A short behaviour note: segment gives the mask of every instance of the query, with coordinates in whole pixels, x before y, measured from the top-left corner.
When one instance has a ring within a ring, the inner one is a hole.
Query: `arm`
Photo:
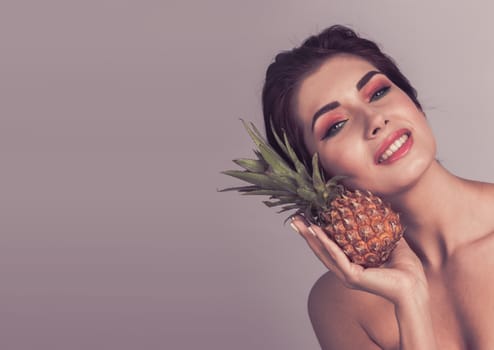
[[[395,305],[395,313],[399,328],[400,336],[400,350],[429,349],[436,349],[437,347],[433,330],[428,297],[427,295],[414,295],[410,293],[409,295],[404,297],[401,302]]]
[[[405,350],[412,350],[417,349],[432,350],[437,348],[435,342],[429,305],[429,298],[427,281],[420,261],[409,247],[405,240],[401,240],[393,252],[385,267],[377,268],[364,268],[359,265],[351,263],[339,247],[327,237],[325,233],[317,226],[311,224],[311,230],[314,234],[310,233],[302,220],[294,220],[293,223],[312,249],[323,263],[347,288],[365,291],[382,297],[393,303],[400,334],[400,349]],[[338,327],[330,331],[336,337],[341,336],[343,324],[339,322],[341,318],[337,317],[333,320],[329,320],[321,323],[331,327]],[[356,348],[351,346],[347,347],[342,346],[339,348]],[[361,329],[360,334],[364,334],[365,330]]]
[[[379,350],[381,349],[370,337],[366,331],[361,325],[356,314],[352,308],[356,301],[347,295],[352,292],[347,289],[335,280],[333,276],[327,274],[318,280],[311,290],[308,301],[308,309],[310,320],[316,336],[320,345],[322,350],[337,349]]]

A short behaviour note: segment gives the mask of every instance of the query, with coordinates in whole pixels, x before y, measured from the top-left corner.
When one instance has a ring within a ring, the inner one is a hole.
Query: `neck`
[[[473,211],[472,203],[479,197],[478,184],[456,177],[444,168],[437,162],[433,162],[429,168],[417,182],[401,193],[388,199],[395,210],[400,213],[402,222],[406,228],[404,237],[426,267],[436,268],[442,266],[458,247],[470,238],[464,233],[474,232],[471,227]]]

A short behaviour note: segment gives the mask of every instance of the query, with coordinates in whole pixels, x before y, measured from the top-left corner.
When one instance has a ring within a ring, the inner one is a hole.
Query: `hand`
[[[378,268],[365,268],[357,264],[352,263],[337,244],[329,238],[318,225],[307,225],[303,217],[295,216],[292,220],[292,224],[305,239],[311,248],[324,265],[338,277],[347,288],[362,290],[384,297],[396,305],[412,294],[423,296],[428,294],[427,282],[421,262],[403,238],[398,242],[396,247],[392,252],[388,261],[382,266]]]

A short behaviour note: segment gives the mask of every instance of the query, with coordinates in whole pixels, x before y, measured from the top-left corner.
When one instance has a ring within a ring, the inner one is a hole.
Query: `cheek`
[[[332,176],[339,175],[354,176],[360,173],[363,169],[364,159],[363,155],[365,154],[362,150],[353,143],[348,142],[344,143],[343,142],[339,144],[332,144],[328,145],[323,149],[319,150],[319,154],[321,159],[321,163],[327,175]]]
[[[435,154],[436,150],[436,142],[434,134],[432,129],[425,115],[420,113],[417,113],[413,122],[415,127],[412,131],[415,135],[417,139],[416,147],[423,148],[424,153],[427,153],[427,151],[431,152]]]

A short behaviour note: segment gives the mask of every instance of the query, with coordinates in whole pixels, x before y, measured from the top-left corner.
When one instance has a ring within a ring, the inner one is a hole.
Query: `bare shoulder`
[[[471,243],[480,243],[485,246],[487,243],[494,244],[494,217],[493,213],[494,205],[494,184],[488,183],[477,183],[480,190],[480,194],[477,203],[473,204],[474,209],[474,215],[471,219],[472,223],[472,227],[474,227],[479,231],[472,236],[476,238]]]
[[[487,247],[492,248],[492,244],[494,244],[494,217],[493,213],[494,205],[494,184],[475,181],[471,181],[471,184],[476,188],[478,195],[468,203],[473,210],[467,210],[464,214],[458,217],[464,217],[464,222],[460,226],[465,231],[461,234],[465,239],[459,252],[466,253],[476,252],[481,247]]]
[[[478,276],[486,277],[494,272],[494,256],[492,253],[494,250],[494,217],[493,213],[494,205],[494,184],[476,182],[480,189],[479,194],[478,201],[471,206],[475,209],[469,215],[469,220],[462,235],[464,237],[468,237],[463,244],[458,247],[451,258],[449,263],[451,275],[447,277],[453,277],[464,283],[464,279],[470,279]],[[493,279],[488,278],[481,283],[487,283]]]
[[[492,213],[492,207],[494,204],[494,183],[476,182],[476,184],[478,188],[480,193],[479,200],[481,202],[483,207],[487,207],[488,209],[487,213]]]
[[[366,306],[370,305],[376,297],[367,293],[346,288],[332,272],[327,272],[317,280],[310,292],[308,300],[308,310],[310,319],[313,327],[322,349],[367,349],[371,350],[380,348],[364,325],[366,319],[365,314]]]

